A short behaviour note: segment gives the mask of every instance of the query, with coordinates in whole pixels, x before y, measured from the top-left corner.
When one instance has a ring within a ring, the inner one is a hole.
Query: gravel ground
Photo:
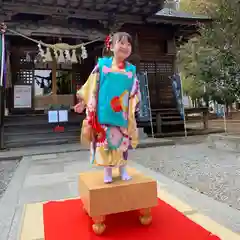
[[[19,160],[9,160],[5,161],[0,161],[0,198],[1,198],[5,191],[16,169],[19,163]]]
[[[204,143],[199,143],[201,144],[182,145],[159,147],[146,150],[147,149],[139,149],[132,154],[132,159],[146,167],[161,173],[168,177],[184,184],[219,201],[224,202],[236,209],[240,210],[240,154],[214,150],[208,148]]]

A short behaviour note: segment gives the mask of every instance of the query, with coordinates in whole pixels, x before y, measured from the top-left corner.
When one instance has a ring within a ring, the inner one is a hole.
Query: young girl
[[[83,122],[82,128],[81,139],[82,143],[88,143],[91,147],[91,162],[99,166],[104,166],[104,183],[112,183],[112,167],[119,167],[119,172],[122,180],[129,180],[131,179],[126,170],[126,166],[128,155],[128,149],[137,147],[138,141],[138,135],[135,117],[135,112],[138,107],[140,99],[139,84],[136,75],[136,68],[125,60],[130,56],[132,49],[132,40],[130,34],[123,32],[118,32],[113,35],[111,39],[109,36],[106,46],[113,53],[113,57],[106,57],[99,59],[97,64],[86,82],[83,86],[77,93],[79,102],[75,107],[76,112],[81,113],[86,107],[86,118]]]

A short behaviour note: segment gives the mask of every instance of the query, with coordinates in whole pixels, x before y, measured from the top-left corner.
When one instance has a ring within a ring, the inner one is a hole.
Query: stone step
[[[78,138],[67,138],[69,139],[52,140],[47,140],[47,139],[36,141],[38,142],[30,142],[32,141],[26,142],[6,142],[5,145],[6,148],[16,148],[31,147],[42,146],[57,145],[73,143],[77,143],[79,140]]]
[[[25,122],[20,122],[4,123],[4,127],[5,131],[16,131],[20,128],[21,129],[28,129],[32,131],[34,131],[34,129],[40,128],[44,129],[48,128],[52,128],[54,126],[58,125],[62,125],[67,126],[65,125],[74,126],[81,126],[82,120],[71,121],[57,124],[58,123],[48,123],[48,121],[36,120],[35,121]]]
[[[168,108],[156,108],[152,109],[152,112],[174,112],[178,111],[176,107],[170,107]]]
[[[72,135],[60,135],[60,132],[58,136],[52,136],[49,134],[44,135],[46,136],[31,138],[24,138],[6,139],[5,142],[5,147],[10,148],[26,147],[30,146],[49,145],[63,144],[81,141],[79,135],[76,134]]]
[[[178,114],[169,116],[170,115],[162,115],[161,117],[163,121],[166,120],[174,120],[179,119],[180,121],[181,117],[179,113]]]
[[[27,135],[34,135],[49,134],[54,133],[54,128],[57,126],[55,125],[49,125],[39,128],[30,128],[27,126],[23,128],[9,128],[5,129],[4,134],[6,136],[19,136],[23,137]],[[64,128],[64,132],[72,133],[73,132],[79,132],[81,128],[81,126],[73,125],[61,125],[61,124],[58,126],[63,126]]]
[[[6,126],[21,125],[28,125],[34,123],[48,123],[48,115],[46,114],[41,114],[36,115],[26,115],[28,116],[14,115],[6,116],[4,119],[4,123]],[[78,122],[82,120],[85,116],[86,115],[82,115],[71,113],[69,113],[68,118],[69,122]]]

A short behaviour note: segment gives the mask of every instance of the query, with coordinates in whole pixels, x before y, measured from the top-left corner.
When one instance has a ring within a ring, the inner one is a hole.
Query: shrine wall
[[[164,106],[170,106],[176,104],[173,102],[171,82],[169,78],[174,74],[174,66],[176,54],[174,40],[174,28],[164,25],[139,25],[125,24],[121,30],[129,32],[133,38],[133,53],[129,60],[137,66],[137,70],[142,72],[147,70],[151,102],[152,108],[161,108]],[[19,78],[27,79],[25,84],[30,84],[33,80],[33,75],[30,80],[30,71],[34,68],[33,55],[37,53],[37,45],[19,37],[12,37],[10,42],[11,48],[11,52],[12,84],[16,84],[20,79],[22,83],[24,80]],[[101,49],[95,52],[80,64],[76,64],[72,65],[73,81],[75,81],[75,85],[80,87],[84,84],[88,77],[94,66],[95,57],[100,56],[101,54]],[[29,75],[26,78],[26,70],[24,76],[20,77],[22,70],[26,69]],[[51,69],[51,64],[45,64],[42,68]],[[26,59],[26,54],[29,53],[31,60]]]
[[[174,38],[174,28],[172,27],[162,25],[162,26],[130,26],[125,26],[124,30],[130,33],[133,37],[134,42],[133,51],[133,62],[137,67],[138,71],[148,73],[148,81],[151,103],[151,107],[156,109],[165,108],[175,107],[176,105],[172,90],[172,83],[170,78],[175,72],[174,65],[175,67],[176,50]]]

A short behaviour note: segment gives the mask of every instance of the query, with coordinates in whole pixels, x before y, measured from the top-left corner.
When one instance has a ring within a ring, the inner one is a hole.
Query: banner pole
[[[185,110],[183,100],[183,89],[181,76],[179,75],[180,82],[181,88],[181,103],[182,107],[181,105],[182,109],[183,118],[184,124],[184,132],[186,138],[187,136],[187,128],[186,121]]]
[[[227,132],[227,128],[226,115],[226,107],[224,103],[223,108],[223,112],[224,126],[224,130],[226,134]]]
[[[3,84],[4,78],[4,73],[5,55],[5,35],[1,28],[1,62],[0,79],[0,150],[3,150],[4,148],[4,124],[5,106],[5,96],[4,82]]]
[[[148,94],[147,92],[148,96],[148,101],[149,109],[150,113],[149,111],[150,115],[150,122],[151,126],[152,138],[156,137],[155,136],[154,133],[153,124],[152,117],[151,102],[149,91],[148,82],[147,72],[144,72],[144,74],[147,80],[146,82],[147,86],[147,88]]]

